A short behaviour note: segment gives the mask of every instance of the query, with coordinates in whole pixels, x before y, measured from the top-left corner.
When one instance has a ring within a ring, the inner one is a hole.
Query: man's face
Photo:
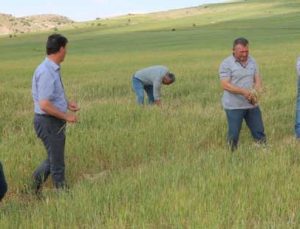
[[[241,44],[239,44],[235,46],[233,50],[234,57],[239,61],[242,62],[246,62],[248,58],[249,53],[249,49],[248,46],[244,46]]]
[[[168,85],[172,83],[172,80],[167,76],[166,75],[163,79],[162,83],[165,85]]]
[[[60,51],[61,62],[63,62],[67,52],[67,44],[65,47],[61,47],[59,53]]]

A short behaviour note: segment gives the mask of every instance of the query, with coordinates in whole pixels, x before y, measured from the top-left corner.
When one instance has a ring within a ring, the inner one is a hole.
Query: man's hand
[[[161,101],[159,100],[155,100],[154,103],[159,106],[161,105]]]
[[[259,95],[257,91],[255,90],[257,89],[251,89],[250,92],[251,94],[249,102],[253,105],[256,105],[258,102],[258,97]]]
[[[250,90],[244,89],[242,89],[242,94],[249,102],[251,99],[251,94]]]
[[[69,113],[68,112],[65,116],[65,121],[69,122],[70,123],[74,123],[78,121],[77,116],[73,114]]]
[[[257,93],[255,89],[251,89],[251,90],[244,89],[243,94],[243,95],[248,101],[250,103],[253,105],[256,105],[258,101],[258,98]]]
[[[68,103],[68,109],[71,111],[75,112],[80,110],[80,109],[76,102],[72,101]]]

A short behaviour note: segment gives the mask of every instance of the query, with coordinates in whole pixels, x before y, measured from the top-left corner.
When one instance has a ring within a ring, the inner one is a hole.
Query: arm
[[[234,85],[230,83],[230,78],[225,78],[221,80],[221,85],[223,89],[235,94],[239,94],[243,96],[248,100],[250,99],[251,95],[250,91],[244,88],[241,88]]]
[[[251,95],[250,90],[246,90],[248,89],[238,87],[232,84],[231,81],[232,71],[230,66],[230,62],[226,59],[221,64],[219,68],[219,74],[221,82],[221,87],[225,90],[229,92],[234,94],[238,94],[243,96],[248,100],[249,100]]]
[[[257,92],[261,92],[262,90],[262,82],[261,78],[259,74],[255,74],[254,79],[254,88]]]
[[[55,117],[59,119],[65,120],[65,121],[73,123],[77,121],[77,117],[73,114],[70,114],[59,111],[59,110],[48,100],[43,99],[45,100],[40,100],[39,103],[41,109],[48,114]]]
[[[157,78],[159,79],[156,79],[153,83],[153,91],[154,103],[157,105],[161,105],[160,94],[161,86],[162,84],[161,79]]]

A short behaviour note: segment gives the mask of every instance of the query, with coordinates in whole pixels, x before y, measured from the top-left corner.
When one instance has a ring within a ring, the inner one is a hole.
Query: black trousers
[[[0,201],[2,200],[6,193],[8,188],[7,185],[5,178],[4,172],[3,169],[1,162],[0,163]]]
[[[42,141],[46,150],[47,154],[46,158],[33,173],[33,177],[37,185],[42,185],[42,183],[46,181],[49,175],[51,174],[52,179],[56,188],[64,188],[65,184],[65,163],[64,158],[65,138],[65,133],[66,121],[58,119],[52,116],[46,115],[41,115],[35,114],[34,121],[34,127],[37,135]]]

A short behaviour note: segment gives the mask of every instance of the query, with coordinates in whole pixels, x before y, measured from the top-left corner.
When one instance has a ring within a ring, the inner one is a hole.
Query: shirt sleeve
[[[54,79],[46,72],[42,72],[39,74],[38,83],[37,81],[38,98],[39,102],[41,100],[49,100],[51,101],[54,97],[53,98],[55,88],[54,81]]]
[[[219,69],[219,74],[220,80],[231,78],[232,74],[232,72],[227,62],[225,61],[223,61],[220,66]]]

